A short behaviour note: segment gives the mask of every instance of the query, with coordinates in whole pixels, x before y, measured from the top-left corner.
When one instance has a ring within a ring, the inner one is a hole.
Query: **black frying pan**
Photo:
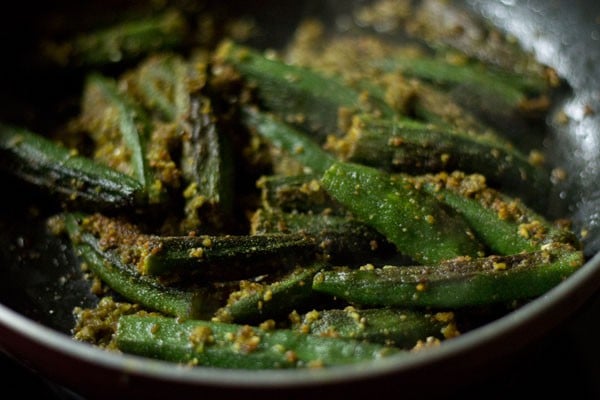
[[[600,3],[594,1],[502,0],[470,0],[466,5],[514,35],[543,62],[557,69],[573,89],[561,104],[571,119],[567,126],[552,126],[544,145],[551,160],[568,171],[568,181],[557,191],[554,206],[566,211],[577,231],[586,227],[585,250],[589,260],[580,271],[546,295],[503,318],[449,342],[438,351],[417,355],[411,360],[388,359],[372,364],[317,371],[282,371],[252,372],[177,368],[170,364],[127,356],[114,355],[71,340],[69,334],[73,321],[71,312],[74,306],[88,306],[96,300],[88,291],[88,283],[83,280],[73,256],[59,239],[44,235],[42,220],[31,214],[26,199],[30,195],[6,178],[2,181],[3,192],[0,201],[0,347],[13,358],[55,383],[87,397],[122,395],[152,397],[159,393],[215,396],[259,394],[276,397],[307,396],[319,393],[331,396],[373,393],[444,393],[448,387],[465,387],[478,376],[502,373],[511,356],[545,337],[554,328],[565,321],[598,292],[600,285],[600,156]],[[3,118],[20,118],[27,123],[28,113],[22,113],[23,107],[33,107],[39,115],[44,115],[43,104],[54,99],[53,94],[70,89],[70,77],[50,82],[37,74],[28,51],[48,12],[72,12],[79,2],[62,2],[41,3],[19,2],[14,10],[1,15],[2,74],[0,98]],[[270,27],[263,43],[275,46],[283,44],[301,18],[314,14],[330,20],[337,15],[347,13],[354,1],[315,1],[293,2],[257,1],[253,2],[226,2],[232,13],[254,13],[261,24]],[[124,1],[86,3],[91,13],[112,10]],[[586,104],[596,114],[584,113]],[[50,119],[61,116],[45,115]]]

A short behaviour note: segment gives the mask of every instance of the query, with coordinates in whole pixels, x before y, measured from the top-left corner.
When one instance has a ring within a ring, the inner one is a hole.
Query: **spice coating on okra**
[[[114,15],[114,23],[65,37],[49,38],[50,59],[82,77],[77,108],[61,122],[37,133],[7,124],[0,125],[1,169],[60,202],[48,216],[55,235],[65,234],[75,257],[85,266],[97,307],[76,308],[73,338],[113,351],[159,359],[192,367],[249,369],[326,368],[434,350],[454,338],[505,315],[553,289],[585,263],[581,240],[564,218],[551,219],[546,204],[557,180],[565,180],[564,170],[545,157],[544,148],[519,141],[536,135],[529,126],[544,126],[556,88],[566,82],[501,33],[457,9],[451,2],[435,0],[411,1],[381,0],[354,8],[353,20],[332,24],[313,18],[298,21],[288,42],[272,48],[258,44],[264,40],[258,22],[193,7],[190,2],[163,1],[141,6],[145,13]]]

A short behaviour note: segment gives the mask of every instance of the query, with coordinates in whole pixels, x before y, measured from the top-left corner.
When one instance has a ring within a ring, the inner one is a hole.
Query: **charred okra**
[[[66,214],[65,219],[65,225],[70,239],[77,255],[82,259],[89,270],[111,289],[130,301],[139,304],[147,309],[178,317],[189,318],[209,318],[222,302],[222,294],[208,285],[194,289],[168,286],[155,279],[141,275],[135,270],[135,266],[127,264],[123,255],[113,251],[103,242],[96,237],[84,231],[82,227],[84,217],[74,214]]]
[[[570,276],[582,265],[584,260],[582,252],[569,245],[558,243],[551,243],[534,252],[503,256],[495,255],[481,258],[461,257],[425,266],[386,266],[378,268],[369,265],[357,270],[338,271],[332,270],[319,272],[314,278],[313,289],[348,301],[361,306],[416,307],[426,307],[446,309],[455,309],[527,300],[537,297],[550,290]]]
[[[186,218],[183,224],[186,231],[200,230],[205,233],[213,231],[224,231],[232,217],[235,189],[233,151],[229,138],[219,128],[209,99],[199,95],[194,95],[191,100],[191,108],[189,117],[190,131],[184,137],[182,149],[181,168],[186,187],[183,193],[185,200],[184,210]]]

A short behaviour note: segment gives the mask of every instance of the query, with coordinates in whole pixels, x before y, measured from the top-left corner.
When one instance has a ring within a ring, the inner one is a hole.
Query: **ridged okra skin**
[[[411,177],[416,185],[437,198],[458,212],[469,224],[482,243],[484,243],[489,254],[508,255],[539,250],[543,246],[553,242],[569,244],[578,249],[581,245],[578,239],[568,227],[549,220],[543,215],[533,210],[519,198],[510,196],[505,193],[487,186],[485,176],[478,174],[468,174],[458,171],[450,173],[445,173],[415,176]]]
[[[374,168],[352,163],[339,162],[332,165],[324,174],[322,180],[323,186],[332,197],[343,205],[360,220],[376,229],[395,245],[398,251],[413,258],[416,262],[430,264],[460,256],[469,256],[476,257],[482,254],[483,248],[464,219],[445,206],[434,197],[417,188],[411,181],[399,175],[393,176]]]
[[[215,312],[222,300],[219,293],[208,286],[194,289],[185,289],[166,285],[150,277],[142,276],[136,271],[135,266],[126,264],[123,260],[122,255],[109,249],[97,238],[81,229],[81,224],[85,216],[78,214],[65,214],[64,218],[66,229],[76,254],[95,275],[110,288],[131,302],[139,304],[146,309],[163,313],[172,316],[186,318],[207,318]]]
[[[328,76],[312,69],[289,64],[277,59],[269,58],[256,50],[225,40],[216,52],[218,62],[232,65],[250,84],[255,86],[258,98],[263,107],[287,121],[293,121],[306,130],[314,133],[317,141],[322,142],[327,135],[339,133],[338,117],[343,111],[358,112],[372,112],[389,116],[394,114],[393,110],[383,102],[373,97],[365,96],[362,89],[352,87],[335,76]]]
[[[270,283],[261,284],[246,281],[240,283],[240,290],[231,293],[226,304],[215,312],[215,319],[224,322],[249,323],[257,324],[268,319],[280,318],[297,309],[303,309],[322,303],[322,294],[313,292],[312,287],[312,281],[316,273],[326,267],[324,263],[317,263],[312,265],[299,267]]]
[[[0,165],[3,170],[55,197],[64,204],[70,207],[81,207],[91,210],[114,210],[137,207],[145,205],[145,193],[141,184],[134,179],[109,167],[81,155],[41,135],[22,128],[0,123]]]
[[[382,259],[388,260],[399,256],[393,243],[387,240],[385,236],[370,226],[351,216],[345,216],[313,213],[285,212],[278,210],[258,209],[252,217],[252,233],[257,235],[272,234],[293,234],[302,233],[318,238],[319,250],[330,263],[355,263],[367,259],[377,260]]]
[[[297,234],[233,235],[204,235],[192,237],[175,237],[147,236],[139,248],[143,254],[137,265],[142,274],[160,276],[174,275],[174,277],[194,277],[198,279],[229,280],[242,279],[292,269],[298,264],[313,261],[319,257],[319,241],[315,235]]]
[[[184,211],[187,219],[184,224],[188,231],[198,230],[206,233],[224,231],[231,222],[236,192],[234,150],[230,138],[218,127],[217,118],[209,99],[200,95],[192,95],[188,120],[189,126],[189,134],[184,136],[182,145],[181,168],[186,187],[183,193],[185,200]]]
[[[306,172],[321,175],[336,159],[333,155],[324,150],[315,139],[305,132],[284,121],[270,113],[248,108],[246,108],[242,111],[244,124],[261,136],[275,147],[285,152],[302,164],[308,171]]]
[[[320,337],[286,329],[267,330],[254,326],[195,320],[180,321],[172,318],[147,316],[126,315],[120,317],[115,337],[117,347],[124,352],[159,359],[193,365],[247,370],[322,367],[350,364],[375,360],[400,353],[399,349],[354,340]]]
[[[337,147],[339,156],[345,160],[378,168],[388,171],[415,174],[460,170],[467,173],[478,173],[484,175],[489,185],[511,194],[520,196],[536,205],[544,195],[549,193],[551,184],[549,172],[544,165],[533,163],[528,156],[509,143],[494,136],[470,134],[438,127],[407,119],[384,119],[367,116],[356,116],[348,133]]]
[[[293,328],[313,335],[328,336],[346,338],[384,344],[406,349],[411,349],[420,341],[424,341],[433,337],[441,340],[454,337],[460,334],[456,326],[453,312],[441,312],[433,313],[407,309],[387,308],[371,308],[361,309],[353,307],[347,307],[343,309],[326,309],[309,311],[294,321]]]
[[[97,147],[103,155],[102,161],[117,168],[122,168],[124,173],[128,174],[141,183],[148,197],[148,202],[154,204],[160,203],[166,199],[166,194],[165,190],[154,173],[148,154],[148,145],[152,128],[150,119],[139,105],[135,103],[131,97],[120,90],[115,79],[93,73],[86,78],[84,97],[82,103],[82,115],[81,120],[82,126],[90,135],[95,142]],[[121,160],[116,154],[126,154],[126,160]],[[123,148],[118,152],[113,151],[120,146]]]
[[[95,68],[138,60],[142,57],[158,51],[173,50],[182,46],[189,31],[189,26],[183,14],[178,10],[173,9],[133,20],[124,18],[115,22],[111,25],[97,28],[90,32],[81,33],[62,42],[52,44],[46,52],[46,56],[56,64],[64,66]]]
[[[317,274],[313,282],[313,290],[323,292],[362,306],[420,307],[450,309],[459,309],[465,307],[483,306],[531,299],[544,294],[573,274],[584,262],[583,253],[569,245],[553,243],[538,251],[505,256],[490,256],[482,258],[461,257],[434,265],[422,266],[393,266],[343,271],[324,271]]]

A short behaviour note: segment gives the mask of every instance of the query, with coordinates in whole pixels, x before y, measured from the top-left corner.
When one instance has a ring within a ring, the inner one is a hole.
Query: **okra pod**
[[[351,263],[364,259],[386,259],[399,258],[395,246],[383,235],[375,229],[351,216],[331,215],[327,213],[317,214],[310,213],[282,212],[278,210],[270,210],[259,209],[252,215],[251,233],[260,235],[267,234],[296,234],[301,233],[316,237],[319,244],[319,250],[330,263]]]
[[[372,118],[368,116],[355,116],[349,133],[333,148],[338,149],[338,156],[344,160],[379,168],[392,172],[403,172],[413,174],[458,170],[468,173],[479,173],[485,176],[488,184],[529,200],[538,199],[550,191],[550,176],[545,167],[534,163],[518,149],[508,143],[493,136],[469,134],[453,130],[443,129],[411,120],[398,118],[393,120]]]
[[[323,149],[314,139],[304,132],[272,115],[272,114],[249,108],[243,109],[243,120],[244,124],[270,142],[273,146],[286,152],[308,169],[307,173],[312,173],[320,175],[337,159]]]
[[[274,319],[286,315],[294,310],[303,309],[310,304],[319,304],[321,294],[315,294],[312,289],[312,281],[316,273],[324,268],[324,264],[318,263],[312,265],[299,267],[270,283],[265,283],[246,281],[240,282],[240,289],[231,293],[225,305],[216,311],[214,320],[225,322],[248,323],[259,323],[268,319]]]
[[[114,210],[145,205],[144,191],[140,183],[131,177],[84,156],[78,155],[76,151],[62,146],[57,142],[23,128],[0,123],[0,165],[3,170],[55,196],[64,204],[81,206],[87,209]]]
[[[366,268],[343,271],[335,271],[331,270],[319,272],[313,280],[313,289],[364,307],[384,306],[393,307],[426,307],[446,309],[456,309],[466,307],[483,306],[529,300],[547,292],[573,274],[585,262],[582,252],[569,245],[558,243],[550,243],[538,251],[504,256],[496,255],[478,258],[461,257],[426,266],[385,266],[381,268]]]
[[[243,235],[208,235],[177,237],[157,236],[147,236],[140,244],[144,251],[137,264],[140,272],[144,275],[170,275],[199,277],[203,279],[222,280],[242,279],[292,269],[297,265],[311,261],[321,256],[319,244],[316,237],[300,233],[293,234]]]
[[[406,349],[411,349],[420,341],[425,341],[432,336],[441,340],[454,337],[460,334],[456,325],[453,312],[443,312],[431,313],[407,309],[379,308],[360,309],[349,306],[343,309],[312,310],[294,320],[292,328],[305,333],[327,337],[335,337],[352,339],[384,344]]]
[[[538,250],[543,246],[552,242],[563,242],[578,247],[577,238],[570,230],[552,223],[543,216],[529,207],[520,199],[509,196],[497,190],[487,187],[485,177],[479,174],[468,175],[462,172],[456,171],[452,173],[442,173],[435,175],[423,175],[413,177],[415,184],[447,204],[464,217],[480,240],[485,244],[490,254],[507,255]]]
[[[374,97],[369,97],[365,91],[345,82],[334,75],[329,76],[312,69],[289,64],[277,59],[267,57],[255,50],[226,40],[215,53],[218,62],[232,65],[248,82],[256,87],[259,100],[262,105],[286,121],[293,122],[310,132],[314,132],[318,141],[324,140],[327,135],[336,134],[340,131],[338,124],[338,115],[344,112],[371,112],[392,117],[394,113],[385,103]]]
[[[187,186],[183,193],[185,200],[184,210],[185,214],[185,231],[200,230],[205,233],[213,231],[223,231],[232,217],[235,188],[233,150],[229,139],[219,128],[209,99],[199,95],[193,95],[191,102],[191,108],[189,118],[190,129],[189,136],[184,136],[182,149],[181,164],[182,173]]]
[[[99,214],[88,215],[80,229],[96,238],[102,250],[108,250],[116,254],[141,275],[163,276],[171,278],[175,281],[183,281],[185,277],[196,276],[205,281],[226,281],[254,277],[264,274],[289,270],[308,260],[314,260],[319,254],[320,246],[315,237],[303,233],[291,234],[256,235],[227,235],[169,236],[142,233],[139,227],[120,218],[109,217]]]
[[[189,29],[188,24],[181,12],[175,9],[171,9],[161,13],[141,19],[119,21],[110,26],[100,28],[88,33],[81,33],[65,42],[53,44],[47,52],[49,57],[55,62],[61,65],[92,67],[96,67],[136,60],[153,52],[176,48],[182,45]]]
[[[482,247],[464,219],[435,198],[416,187],[410,180],[398,175],[393,176],[380,170],[358,164],[338,162],[332,165],[323,175],[322,184],[331,196],[346,207],[360,220],[376,229],[397,247],[398,251],[413,258],[417,263],[434,263],[459,256],[469,256],[476,257],[482,254]]]
[[[220,293],[208,286],[195,289],[182,289],[172,286],[165,285],[153,278],[139,275],[135,270],[135,266],[125,264],[123,255],[110,250],[97,238],[93,235],[84,231],[81,226],[83,217],[75,214],[65,214],[65,221],[66,228],[76,254],[83,260],[92,273],[113,290],[130,301],[141,305],[147,309],[178,317],[189,318],[207,318],[214,313],[221,303]]]
[[[166,122],[182,123],[190,113],[190,94],[191,90],[189,82],[191,75],[189,71],[190,67],[179,54],[166,53],[148,57],[135,71],[131,80],[135,88],[136,94],[143,105],[160,119]]]
[[[318,213],[325,212],[329,214],[342,215],[347,212],[344,207],[339,204],[332,199],[323,188],[319,180],[320,175],[312,174],[303,174],[287,176],[278,174],[276,175],[264,175],[256,182],[257,188],[261,189],[261,201],[262,207],[268,210],[279,209],[285,212],[291,212],[308,213],[306,212]]]
[[[475,16],[471,13],[452,2],[441,0],[426,0],[421,3],[405,26],[405,32],[418,39],[425,41],[430,47],[442,51],[451,49],[470,58],[478,60],[498,69],[509,71],[525,76],[531,76],[531,79],[539,81],[550,79],[556,75],[538,62],[532,54],[523,50],[519,43],[497,28]]]
[[[134,104],[129,97],[120,92],[116,82],[110,78],[96,74],[92,74],[87,78],[82,108],[81,122],[84,128],[88,130],[98,147],[96,151],[96,157],[101,159],[137,179],[145,189],[150,203],[158,203],[164,200],[165,195],[163,185],[153,174],[147,154],[147,150],[151,126],[148,118],[141,109]],[[123,149],[117,149],[122,145]]]
[[[287,329],[268,330],[254,326],[194,320],[179,321],[172,318],[149,316],[127,315],[120,317],[115,336],[117,348],[124,352],[164,360],[195,365],[224,368],[245,369],[271,369],[321,367],[349,364],[369,361],[396,354],[401,354],[399,350],[392,347],[346,339],[327,338],[310,335]]]

